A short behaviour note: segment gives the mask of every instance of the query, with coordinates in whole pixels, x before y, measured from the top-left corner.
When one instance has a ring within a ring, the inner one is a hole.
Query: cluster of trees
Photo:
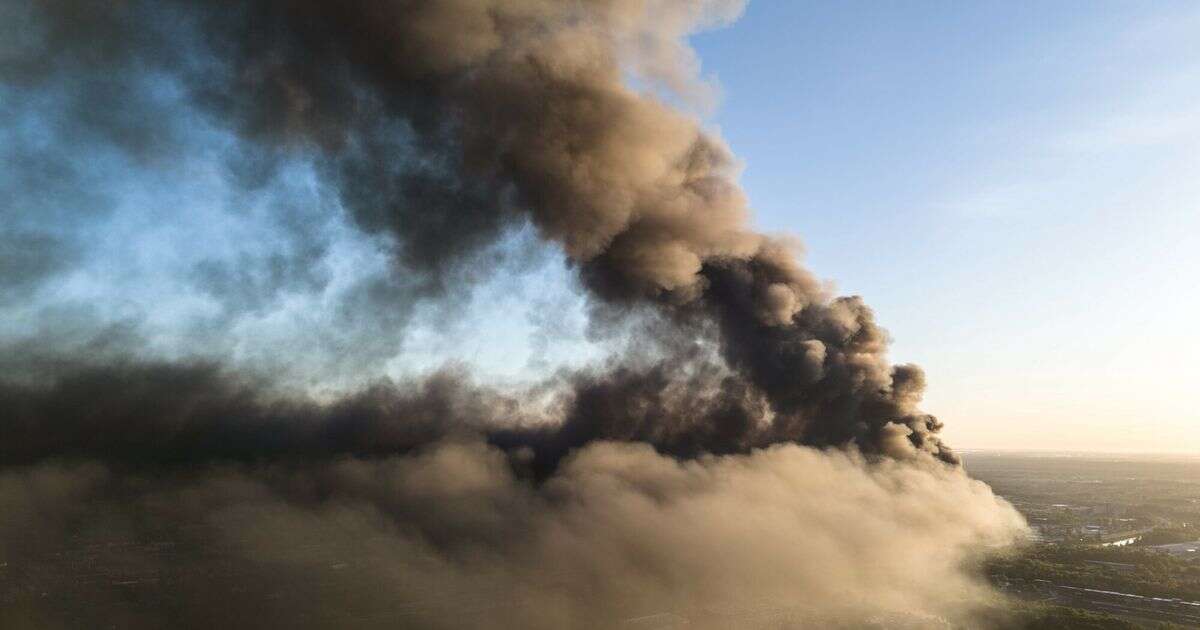
[[[1109,590],[1151,597],[1177,598],[1190,601],[1200,601],[1200,562],[1191,562],[1139,548],[1099,548],[1083,546],[1047,545],[1033,548],[1021,554],[991,559],[987,568],[989,574],[1030,581],[1040,579],[1061,585]],[[1099,561],[1133,566],[1117,566],[1098,564],[1088,561]]]
[[[1135,622],[1104,612],[1092,611],[1047,603],[1016,600],[1010,600],[1007,604],[987,612],[978,621],[978,627],[985,627],[1000,630],[1184,630],[1185,626],[1168,622],[1143,620]]]
[[[1031,630],[1144,630],[1143,627],[1112,615],[1061,606],[1031,604],[1018,607],[1010,611],[1008,624],[1012,629]],[[1162,624],[1163,630],[1179,628],[1172,624]]]
[[[1200,528],[1185,525],[1174,527],[1159,527],[1144,535],[1137,544],[1141,546],[1169,544],[1187,542],[1200,540]]]

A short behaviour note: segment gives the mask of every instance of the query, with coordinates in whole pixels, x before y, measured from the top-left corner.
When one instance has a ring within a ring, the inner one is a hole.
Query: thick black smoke
[[[414,383],[396,384],[389,381],[329,403],[270,394],[264,385],[208,364],[131,363],[114,365],[67,367],[49,383],[0,385],[0,404],[7,412],[1,433],[0,460],[8,464],[29,464],[50,459],[96,460],[134,468],[161,466],[186,467],[223,461],[236,462],[325,459],[350,455],[363,456],[400,454],[458,433],[476,435],[516,414],[515,402],[466,384],[462,375],[446,372]]]
[[[939,422],[915,409],[924,383],[919,368],[887,364],[887,336],[858,298],[830,299],[785,244],[750,231],[731,156],[697,122],[626,86],[626,73],[641,73],[650,80],[681,81],[663,70],[687,58],[678,41],[693,24],[737,13],[737,6],[638,2],[353,2],[105,3],[47,0],[28,9],[33,32],[0,65],[5,81],[26,90],[69,81],[74,114],[63,118],[81,134],[104,135],[136,154],[171,151],[171,133],[166,114],[139,100],[137,83],[149,74],[167,77],[204,113],[244,137],[241,171],[270,170],[272,157],[288,151],[314,151],[327,180],[364,230],[386,230],[400,241],[400,262],[441,286],[451,265],[497,239],[505,227],[524,215],[573,260],[597,299],[620,305],[653,304],[681,330],[717,345],[731,374],[717,386],[724,400],[706,421],[668,403],[662,370],[680,370],[677,357],[654,369],[584,379],[582,395],[603,411],[568,425],[571,445],[602,438],[647,440],[673,453],[730,452],[781,441],[820,445],[854,444],[868,452],[902,453],[896,435],[906,436],[910,446],[953,462],[955,457],[936,437]],[[13,284],[51,267],[51,258],[17,250]]]
[[[630,0],[158,0],[0,0],[0,114],[37,122],[3,126],[11,169],[0,178],[0,305],[28,335],[0,335],[0,626],[87,627],[98,619],[122,627],[604,627],[687,614],[716,628],[747,617],[821,628],[899,612],[921,627],[966,621],[990,595],[960,566],[984,544],[1004,544],[1020,531],[1020,517],[956,468],[935,419],[918,408],[925,381],[920,368],[887,362],[888,337],[859,297],[835,297],[799,263],[791,242],[753,232],[731,152],[696,119],[666,104],[699,94],[687,34],[737,17],[740,1]],[[142,233],[182,224],[187,190],[143,200],[107,180],[120,169],[146,176],[178,165],[218,163],[206,176],[265,207],[273,241],[222,264],[201,261],[180,277],[220,308],[270,321],[269,306],[303,291],[320,296],[334,326],[268,344],[276,367],[300,361],[318,348],[339,355],[334,373],[380,362],[420,301],[459,310],[465,288],[506,268],[493,257],[515,230],[529,229],[563,253],[589,298],[591,332],[617,350],[596,365],[557,373],[517,390],[481,383],[461,369],[352,389],[297,388],[274,371],[192,349],[233,332],[211,322],[164,341],[135,321],[88,327],[93,310],[123,311],[100,295],[86,309],[19,309],[62,284],[87,287],[88,222],[130,203],[151,205]],[[340,215],[390,253],[394,272],[333,292],[338,269],[360,264],[326,233]],[[299,162],[305,183],[285,185]]]

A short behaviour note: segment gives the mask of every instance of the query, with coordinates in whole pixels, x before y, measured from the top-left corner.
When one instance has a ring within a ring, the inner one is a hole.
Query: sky
[[[893,360],[919,363],[929,375],[925,408],[946,422],[946,440],[961,448],[1200,452],[1200,412],[1194,401],[1200,344],[1200,41],[1200,8],[1194,3],[862,3],[752,2],[736,25],[693,38],[706,74],[718,81],[723,95],[710,120],[745,164],[742,179],[762,228],[801,236],[809,264],[842,292],[864,295],[894,338]]]
[[[1200,8],[1193,3],[1064,2],[1022,6],[996,2],[816,3],[759,0],[734,23],[692,37],[702,71],[720,95],[710,103],[687,103],[737,154],[756,227],[801,238],[811,268],[845,294],[861,294],[893,337],[892,360],[922,365],[929,379],[924,408],[944,420],[946,440],[955,447],[1200,453],[1200,413],[1192,401],[1200,339],[1200,293]],[[420,281],[397,271],[386,244],[350,220],[311,155],[289,154],[269,177],[238,165],[239,140],[192,104],[171,76],[138,73],[96,79],[96,85],[50,82],[36,91],[0,86],[0,175],[0,257],[12,272],[0,279],[0,345],[31,340],[69,354],[106,352],[94,339],[132,338],[153,357],[206,358],[267,371],[277,380],[312,391],[345,391],[382,376],[401,377],[458,365],[485,381],[520,383],[601,360],[614,349],[589,334],[587,301],[559,251],[520,226],[484,253],[479,278],[450,277],[455,289],[432,301]],[[19,3],[0,24],[0,59],[22,53]],[[131,112],[161,112],[152,134],[111,139],[94,134],[93,128],[140,129]]]

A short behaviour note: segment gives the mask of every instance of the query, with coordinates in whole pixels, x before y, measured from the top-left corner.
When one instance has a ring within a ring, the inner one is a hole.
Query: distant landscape
[[[1048,627],[1121,628],[1190,627],[1200,626],[1200,458],[1181,456],[968,452],[963,457],[970,474],[984,481],[1026,516],[1033,531],[1033,540],[1023,548],[989,562],[984,570],[1000,590],[1032,604],[1028,614]]]

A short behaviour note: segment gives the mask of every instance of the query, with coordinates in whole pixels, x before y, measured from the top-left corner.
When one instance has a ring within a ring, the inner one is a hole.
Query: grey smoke
[[[728,366],[770,401],[773,418],[745,417],[741,443],[759,443],[764,421],[769,441],[846,444],[879,451],[889,424],[905,425],[912,445],[953,463],[955,456],[936,438],[937,422],[917,409],[916,367],[891,368],[886,358],[887,339],[858,299],[832,299],[784,243],[752,231],[730,151],[694,119],[626,86],[626,73],[679,88],[695,65],[681,40],[692,28],[737,16],[740,3],[650,3],[630,2],[240,2],[220,7],[186,2],[99,6],[86,2],[45,2],[32,9],[32,30],[0,66],[7,83],[34,94],[66,86],[67,111],[57,119],[76,133],[107,138],[138,161],[169,153],[174,136],[169,100],[177,98],[241,137],[253,171],[270,171],[281,154],[311,154],[317,172],[363,230],[386,232],[399,242],[397,258],[435,290],[452,291],[464,278],[446,276],[446,268],[488,268],[471,257],[522,216],[565,252],[597,299],[617,304],[653,304],[682,328],[716,336]],[[301,254],[291,264],[307,268],[312,254]],[[168,82],[172,89],[139,87],[154,81]],[[137,97],[123,103],[105,102],[131,92]],[[387,300],[363,310],[386,310]]]
[[[1014,540],[1023,528],[1017,513],[956,467],[957,457],[939,438],[940,421],[918,409],[925,379],[919,367],[888,362],[888,336],[860,297],[836,297],[801,264],[790,241],[753,231],[735,159],[720,139],[667,101],[705,97],[687,35],[737,18],[742,3],[629,0],[342,1],[299,0],[169,1],[0,0],[0,106],[7,173],[0,174],[0,310],[7,322],[0,385],[0,550],[9,625],[77,627],[98,619],[126,627],[195,626],[611,627],[624,619],[667,611],[717,627],[752,607],[821,627],[893,614],[968,625],[995,597],[963,566],[979,553]],[[409,380],[367,376],[402,354],[406,331],[425,308],[441,323],[464,317],[477,284],[538,265],[547,246],[568,263],[588,299],[589,333],[609,356],[517,388],[487,384],[454,368]],[[78,558],[110,565],[150,585],[132,600],[113,582],[66,584]],[[59,609],[19,585],[39,584],[81,607]],[[521,242],[522,229],[542,239],[540,254]]]
[[[992,545],[1006,544],[1020,527],[1020,517],[979,482],[927,461],[866,463],[853,453],[825,453],[789,444],[745,455],[684,462],[658,456],[646,445],[597,443],[576,452],[546,484],[532,486],[514,475],[510,455],[475,441],[443,443],[412,457],[337,460],[318,465],[221,466],[149,475],[115,472],[99,465],[39,466],[0,474],[0,552],[13,579],[3,618],[8,627],[85,627],[102,618],[126,627],[231,627],[616,628],[629,619],[669,612],[703,627],[980,627],[986,607],[999,601],[958,564]],[[104,579],[64,580],[74,558],[90,561]],[[20,593],[20,583],[48,591],[50,599]]]

